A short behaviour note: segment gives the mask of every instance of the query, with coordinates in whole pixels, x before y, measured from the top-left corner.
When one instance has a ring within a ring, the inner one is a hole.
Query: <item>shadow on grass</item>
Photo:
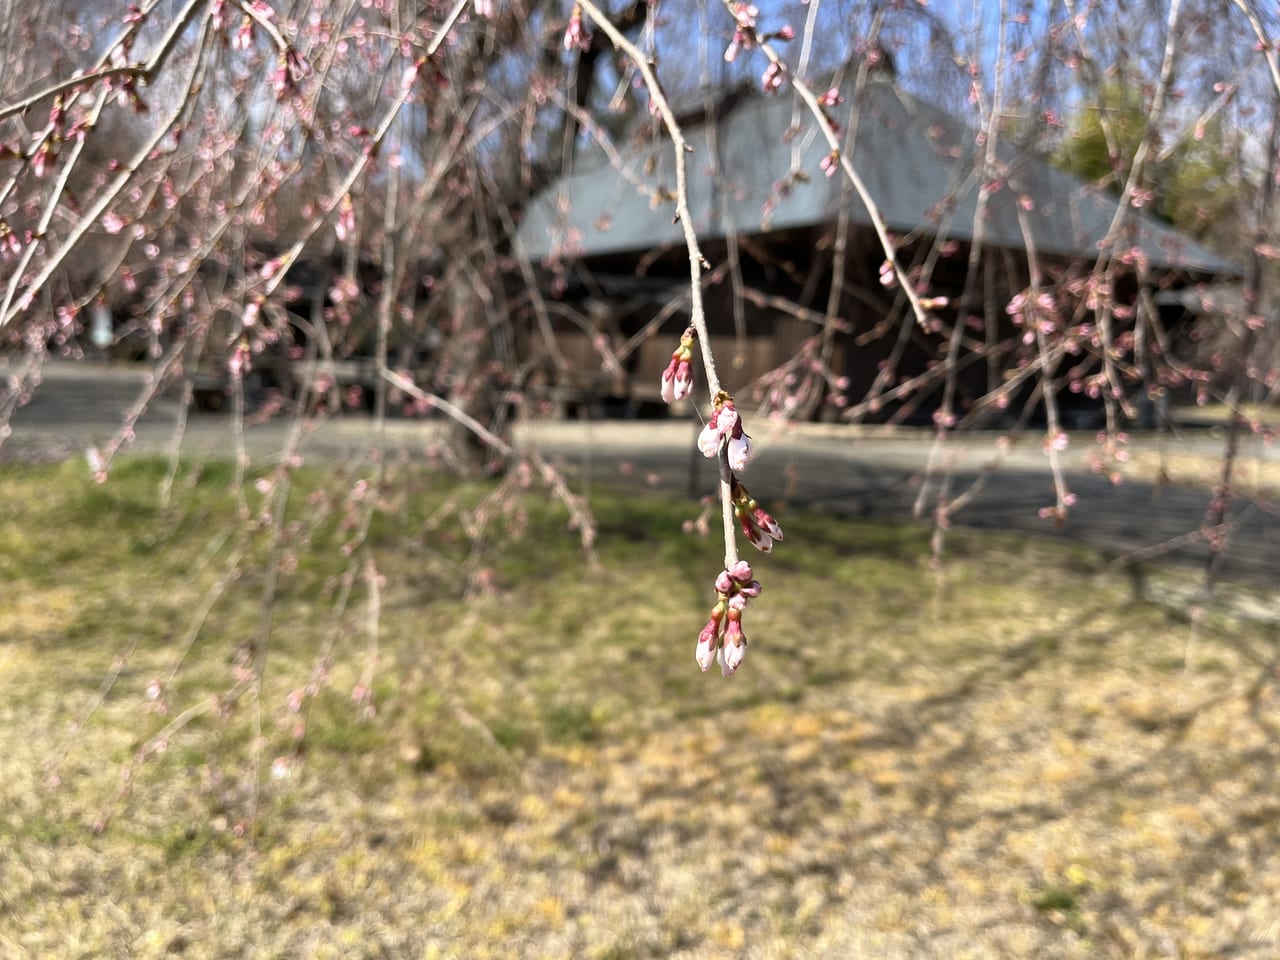
[[[1167,941],[1187,953],[1211,954],[1248,935],[1264,947],[1277,833],[1275,627],[1188,615],[1132,599],[1089,552],[998,534],[953,533],[942,573],[928,569],[927,529],[797,512],[782,518],[789,537],[770,558],[751,557],[765,592],[748,610],[749,657],[731,681],[697,672],[692,646],[712,601],[721,545],[680,532],[697,506],[609,492],[596,499],[602,571],[590,575],[561,509],[537,494],[491,504],[491,487],[464,488],[412,473],[397,478],[355,554],[350,604],[338,612],[351,477],[301,476],[293,492],[317,514],[295,543],[324,555],[282,577],[257,721],[248,709],[195,725],[158,757],[122,812],[147,828],[94,840],[101,860],[160,859],[130,893],[183,898],[197,938],[219,922],[195,905],[229,858],[248,850],[233,828],[260,795],[256,892],[243,906],[283,955],[315,943],[366,942],[392,928],[403,951],[422,953],[433,943],[479,957],[500,941],[512,955],[742,955],[759,943],[832,945],[827,955],[897,955],[1082,956],[1151,953]],[[113,605],[95,611],[96,647],[50,626],[11,635],[25,665],[0,674],[5,696],[21,688],[32,738],[8,740],[9,866],[57,845],[54,811],[82,820],[126,759],[166,721],[144,709],[146,683],[171,665],[175,644],[219,566],[194,562],[209,541],[202,516],[234,518],[223,476],[169,513],[124,512],[83,535],[87,548],[61,574],[101,585],[103,564],[116,582]],[[150,634],[73,758],[78,785],[49,794],[32,785],[43,735],[62,719],[68,671],[104,669],[159,593],[168,630]],[[245,568],[214,607],[171,709],[218,688],[240,643],[261,625],[264,544],[248,539]],[[56,471],[3,478],[11,502],[43,488],[55,506],[42,516],[0,507],[0,526],[25,565],[87,517],[57,523],[59,496],[97,496]],[[83,898],[121,898],[117,876],[54,859],[50,876],[84,875]],[[55,921],[42,905],[48,881],[26,878],[11,886],[31,925]],[[167,531],[144,561],[120,543],[142,526]],[[382,574],[376,645],[369,631],[368,561]],[[157,477],[140,467],[113,496],[141,499]],[[271,778],[273,756],[295,761]],[[473,589],[487,568],[493,593]],[[298,710],[290,697],[315,682]]]

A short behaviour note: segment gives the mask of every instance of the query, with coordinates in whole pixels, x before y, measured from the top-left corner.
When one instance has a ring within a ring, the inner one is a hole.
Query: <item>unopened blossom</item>
[[[251,47],[253,38],[253,20],[245,14],[242,18],[238,29],[231,42],[232,49],[241,52],[246,51]]]
[[[695,659],[703,672],[707,671],[715,660],[719,641],[720,626],[726,608],[718,604],[713,610],[709,620],[700,633],[695,650]]]
[[[584,52],[590,49],[591,35],[587,30],[583,21],[583,12],[581,6],[575,3],[572,9],[570,20],[564,36],[563,44],[566,51],[571,51],[576,47]]]
[[[753,499],[745,486],[735,479],[732,488],[732,496],[734,511],[744,535],[755,548],[765,553],[771,552],[774,542],[783,540],[783,532],[777,522],[758,502]]]
[[[741,472],[745,470],[749,459],[751,450],[750,437],[746,434],[741,432],[740,422],[738,436],[731,436],[728,442],[728,459],[730,468],[736,472]]]
[[[728,451],[731,467],[736,473],[745,469],[750,455],[750,439],[743,430],[741,419],[734,406],[732,399],[723,393],[717,399],[715,409],[698,437],[698,446],[704,457],[711,458],[717,456],[723,444],[728,441],[729,446]]]
[[[690,326],[681,337],[680,344],[672,354],[671,359],[661,378],[660,391],[663,401],[669,403],[689,397],[692,387],[692,369],[691,365],[694,330]]]
[[[738,2],[733,4],[732,12],[736,23],[734,35],[724,54],[724,60],[730,63],[734,61],[741,50],[750,50],[756,46],[755,28],[758,21],[759,11],[757,7],[748,3]]]
[[[345,194],[342,198],[339,205],[339,214],[334,226],[335,234],[339,241],[344,241],[355,232],[355,218],[354,207],[349,194]]]
[[[764,72],[761,80],[762,88],[765,93],[773,93],[778,91],[782,86],[785,79],[785,69],[776,61],[772,61]]]
[[[251,354],[248,342],[241,338],[228,360],[227,366],[228,372],[234,381],[239,381],[251,370]]]
[[[730,608],[727,614],[727,620],[721,647],[717,654],[717,661],[721,667],[722,675],[726,677],[733,675],[741,664],[745,655],[747,642],[741,626],[741,612]]]
[[[891,260],[887,259],[881,263],[879,270],[879,280],[882,286],[889,288],[894,288],[897,284],[897,274],[894,264]]]
[[[829,178],[833,177],[839,166],[839,154],[837,150],[832,150],[824,156],[819,165],[825,176]]]
[[[36,178],[42,178],[47,170],[48,166],[54,155],[54,148],[51,142],[46,140],[36,151],[32,159],[32,169]]]
[[[725,439],[730,436],[735,428],[740,429],[740,419],[731,401],[726,401],[714,410],[698,436],[698,446],[704,457],[711,458],[717,456]]]
[[[720,664],[723,676],[731,676],[743,662],[747,641],[742,626],[742,618],[750,600],[760,594],[760,584],[754,579],[749,562],[739,560],[718,574],[715,582],[717,601],[710,613],[709,619],[699,635],[695,648],[695,660],[705,673],[713,662]]]

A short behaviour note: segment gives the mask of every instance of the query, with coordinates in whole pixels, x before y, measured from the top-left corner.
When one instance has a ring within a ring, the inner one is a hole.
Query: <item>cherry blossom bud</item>
[[[739,522],[744,535],[753,547],[764,553],[772,552],[773,541],[766,533],[753,523],[748,515],[739,513]]]
[[[336,237],[340,241],[344,241],[355,232],[355,223],[354,207],[349,194],[342,196],[339,206],[339,214],[334,227]]]
[[[669,404],[675,401],[676,397],[675,376],[675,372],[670,366],[662,373],[660,388],[660,395],[663,402]]]
[[[774,61],[769,64],[761,78],[762,88],[765,93],[773,93],[778,91],[782,86],[785,79],[785,72],[782,66],[778,62]]]
[[[250,350],[247,341],[241,340],[237,345],[228,360],[227,365],[228,372],[234,381],[239,381],[251,369]]]
[[[668,404],[688,397],[692,388],[692,371],[690,363],[694,338],[694,330],[690,326],[681,336],[679,345],[672,354],[669,362],[662,375],[660,389],[662,399]]]
[[[240,25],[231,43],[233,50],[240,51],[246,51],[252,46],[253,32],[253,20],[247,15],[242,17]]]
[[[582,8],[576,3],[572,10],[570,20],[564,36],[563,44],[566,51],[572,51],[575,47],[583,51],[589,50],[591,43],[591,35],[584,26]]]
[[[749,436],[744,433],[730,438],[728,445],[728,457],[730,468],[736,472],[741,472],[745,470],[750,456],[751,446]]]
[[[784,539],[782,530],[774,518],[762,508],[757,505],[752,508],[752,518],[755,523],[774,540],[780,540]]]
[[[717,576],[715,583],[715,588],[717,592],[723,595],[728,595],[734,591],[734,582],[729,571],[723,569]]]
[[[689,360],[683,359],[677,366],[674,379],[674,400],[680,400],[687,398],[692,390],[692,369]]]
[[[700,634],[695,649],[695,659],[702,671],[706,672],[716,657],[718,641],[719,621],[713,618],[705,625]]]
[[[749,562],[744,560],[737,560],[726,572],[733,580],[739,583],[746,583],[752,581],[752,569]]]
[[[705,458],[714,458],[718,453],[723,437],[716,427],[718,412],[712,415],[700,433],[697,442],[699,449]]]
[[[717,662],[720,664],[723,676],[727,677],[734,674],[743,661],[747,642],[741,628],[740,617],[740,612],[731,610],[728,615],[729,619],[725,627],[723,644],[717,655]]]
[[[32,159],[32,169],[34,174],[37,179],[42,178],[46,172],[47,166],[53,154],[52,146],[46,141],[36,152]]]

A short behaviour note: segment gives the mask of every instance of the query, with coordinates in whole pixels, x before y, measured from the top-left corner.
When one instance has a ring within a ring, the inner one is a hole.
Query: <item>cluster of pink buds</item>
[[[764,553],[771,552],[774,542],[783,540],[783,533],[777,521],[754,500],[745,486],[734,477],[731,489],[734,511],[744,535],[754,547]]]
[[[704,457],[713,458],[717,456],[722,446],[727,442],[729,466],[735,472],[742,472],[747,466],[751,450],[750,438],[743,430],[740,416],[737,412],[732,398],[722,390],[715,398],[713,411],[698,438],[698,446]]]
[[[742,629],[741,618],[749,600],[761,594],[761,584],[753,578],[749,563],[739,560],[717,576],[715,583],[718,598],[707,623],[700,633],[695,650],[695,659],[704,672],[708,670],[713,660],[719,664],[723,675],[727,677],[735,673],[744,658],[747,641]]]
[[[761,80],[762,88],[765,93],[774,93],[780,90],[786,78],[786,70],[779,61],[772,61],[763,73]]]
[[[583,51],[589,50],[592,38],[583,21],[583,11],[581,6],[575,2],[572,9],[570,20],[564,36],[563,44],[566,51],[572,51],[575,47]]]
[[[759,9],[752,4],[741,2],[734,2],[732,10],[735,21],[735,31],[730,44],[725,51],[723,59],[727,62],[733,62],[740,51],[753,49],[757,44],[755,29],[758,22]]]
[[[691,361],[695,330],[690,327],[682,334],[678,348],[672,353],[670,361],[661,378],[661,396],[664,402],[668,404],[689,397],[692,387],[692,374]]]
[[[244,15],[231,42],[232,49],[239,52],[249,51],[253,44],[254,23],[250,16]]]

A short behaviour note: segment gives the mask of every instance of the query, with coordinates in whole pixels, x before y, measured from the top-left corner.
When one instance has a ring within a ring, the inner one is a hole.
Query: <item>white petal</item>
[[[692,389],[692,377],[688,376],[684,377],[677,375],[674,382],[674,395],[675,399],[679,400],[687,398],[690,394]]]
[[[712,421],[705,425],[698,438],[698,446],[704,457],[713,458],[718,454],[722,439],[721,434]]]
[[[722,671],[722,676],[727,677],[733,675],[741,664],[745,654],[746,644],[735,645],[729,644],[717,652],[717,659]]]

